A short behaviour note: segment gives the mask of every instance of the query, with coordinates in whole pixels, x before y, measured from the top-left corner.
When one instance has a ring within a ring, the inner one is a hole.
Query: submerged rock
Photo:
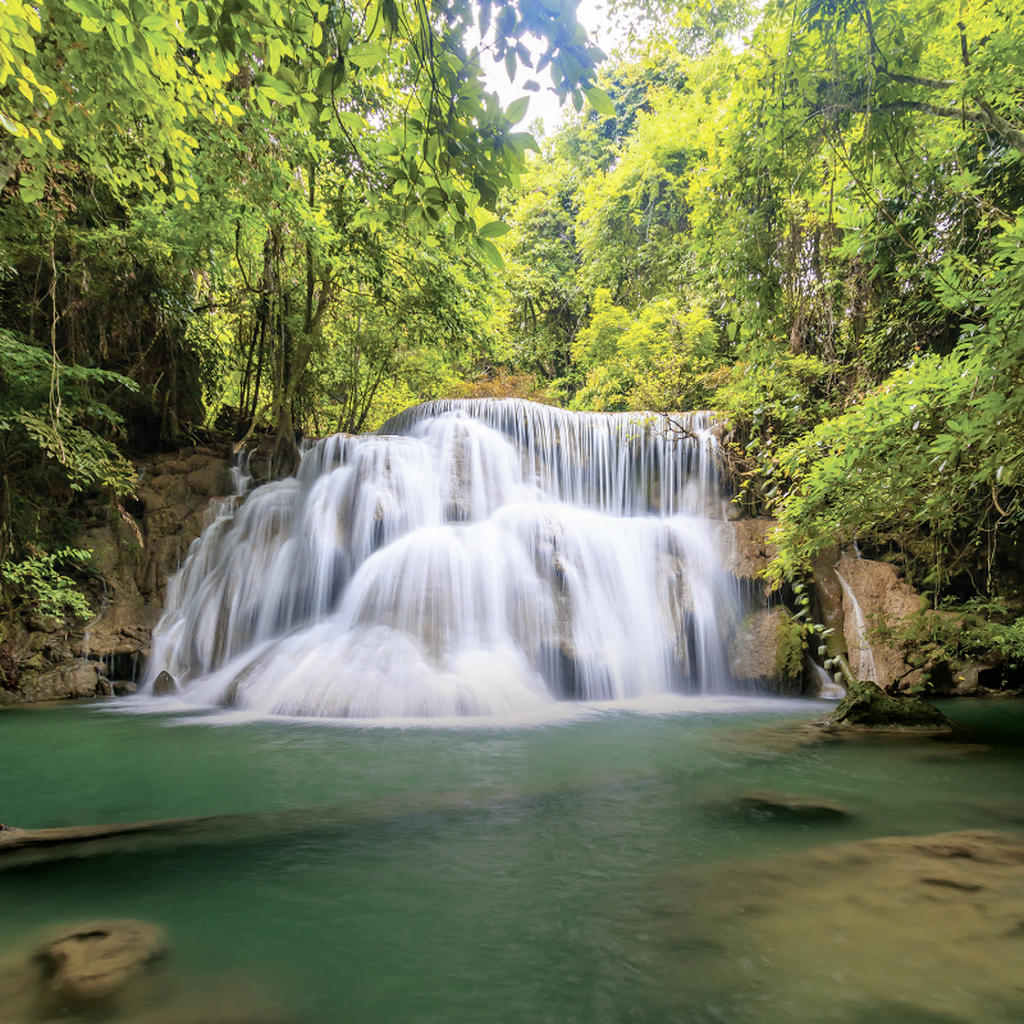
[[[850,819],[854,816],[839,804],[829,801],[821,801],[786,793],[766,792],[747,793],[739,798],[735,805],[738,810],[750,812],[765,816],[782,820],[811,822],[816,821],[834,821]]]
[[[864,729],[924,729],[936,731],[952,731],[953,724],[941,711],[919,697],[913,695],[889,696],[871,682],[862,682],[850,686],[846,695],[825,722],[821,723],[823,727],[852,727]]]
[[[44,999],[58,1007],[80,1008],[109,1000],[144,973],[148,967],[166,951],[166,938],[161,929],[149,923],[133,920],[112,920],[85,923],[59,932],[40,947],[34,959],[42,971],[40,982]]]
[[[764,854],[735,861],[676,866],[659,874],[635,901],[628,934],[644,931],[642,968],[650,979],[650,991],[662,993],[665,1020],[693,1020],[693,1006],[714,1005],[720,1020],[822,1021],[1009,1022],[1024,1019],[1020,969],[1024,947],[1024,846],[1020,836],[975,830],[924,836],[900,836],[824,844],[806,851],[771,857]]]

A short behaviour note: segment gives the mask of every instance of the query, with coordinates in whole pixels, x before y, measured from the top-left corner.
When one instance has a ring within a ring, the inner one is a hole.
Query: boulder
[[[996,661],[980,662],[959,660],[949,663],[949,672],[948,689],[950,693],[960,696],[974,696],[990,694],[988,687],[999,688],[1003,673],[1003,666]]]
[[[60,1008],[84,1008],[109,1000],[145,972],[148,967],[166,951],[166,939],[161,929],[146,922],[131,920],[110,920],[84,923],[61,931],[46,941],[37,951],[34,958],[41,970],[41,984],[45,1000]]]
[[[176,694],[178,691],[178,686],[176,681],[170,673],[165,670],[159,673],[154,681],[152,692],[154,696],[163,696]]]
[[[208,459],[200,458],[198,467],[189,472],[186,479],[189,487],[193,494],[200,495],[208,498],[221,496],[230,490],[230,481],[226,466],[222,463],[210,463]]]
[[[951,721],[936,708],[919,697],[907,694],[896,697],[889,696],[871,682],[861,682],[850,686],[847,693],[823,725],[827,727],[902,730],[908,729],[947,732],[952,730]]]
[[[799,694],[802,688],[803,670],[803,646],[801,637],[788,612],[782,606],[755,610],[746,616],[731,640],[729,651],[730,672],[737,681],[765,683],[782,693]]]
[[[94,663],[88,662],[75,667],[64,673],[67,689],[67,695],[73,697],[91,697],[96,695],[99,682],[99,673],[98,668]]]

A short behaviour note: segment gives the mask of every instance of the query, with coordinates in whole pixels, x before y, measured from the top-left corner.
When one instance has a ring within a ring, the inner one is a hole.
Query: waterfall
[[[724,516],[714,424],[706,412],[675,416],[572,413],[515,399],[428,402],[400,414],[374,435],[328,437],[305,449],[295,477],[262,485],[222,512],[193,545],[186,561],[170,585],[141,692],[165,669],[178,681],[184,699],[198,704],[239,706],[259,713],[341,717],[496,715],[528,711],[558,700],[618,700],[672,692],[719,693],[730,691],[726,641],[737,625],[739,599],[736,581],[721,569],[712,522]]]
[[[837,568],[835,572],[844,595],[849,601],[853,616],[856,644],[847,646],[851,671],[858,680],[877,682],[879,678],[873,651],[867,636],[866,622],[861,607],[848,582]]]

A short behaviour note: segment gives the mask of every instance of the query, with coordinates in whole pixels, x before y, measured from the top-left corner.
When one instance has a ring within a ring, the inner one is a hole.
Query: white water
[[[846,694],[845,688],[824,668],[815,661],[809,660],[810,665],[818,686],[818,696],[823,699],[830,700],[841,700]]]
[[[614,701],[681,692],[719,695],[731,689],[725,646],[738,617],[736,583],[721,570],[710,522],[724,513],[715,464],[716,442],[706,413],[669,420],[657,416],[576,414],[520,401],[432,402],[406,411],[376,435],[329,437],[305,451],[296,477],[258,487],[208,527],[169,586],[165,613],[155,632],[143,693],[162,669],[170,672],[191,704],[228,705],[261,714],[372,718],[492,716],[528,713],[562,699]]]

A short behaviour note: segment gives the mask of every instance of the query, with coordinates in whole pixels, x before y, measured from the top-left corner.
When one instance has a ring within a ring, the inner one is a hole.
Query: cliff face
[[[159,616],[167,582],[212,513],[212,504],[230,493],[229,446],[212,444],[136,460],[139,479],[137,498],[124,518],[112,513],[105,524],[84,529],[77,546],[94,551],[90,567],[98,582],[91,602],[99,614],[81,627],[56,619],[29,615],[26,621],[9,624],[3,650],[4,685],[0,689],[0,706],[28,702],[132,692],[132,680],[149,651],[150,633]]]

